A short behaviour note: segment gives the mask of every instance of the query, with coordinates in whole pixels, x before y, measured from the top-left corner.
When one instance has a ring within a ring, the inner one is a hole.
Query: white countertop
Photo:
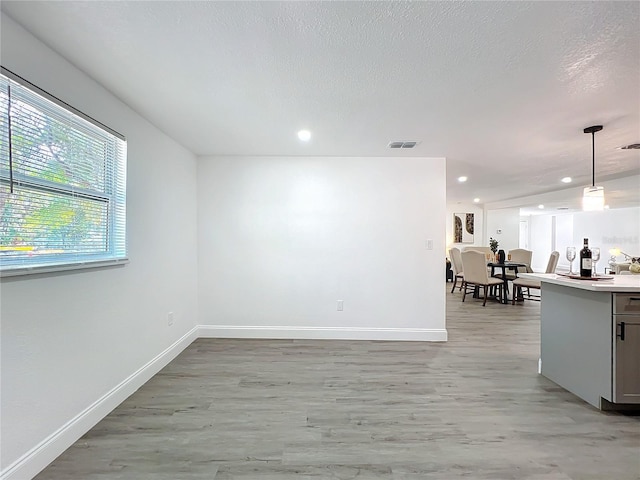
[[[555,274],[527,273],[519,273],[518,276],[538,279],[543,282],[585,290],[601,292],[640,292],[640,274],[636,275],[612,275],[613,279],[606,279],[594,281],[592,280],[583,280],[573,279]]]

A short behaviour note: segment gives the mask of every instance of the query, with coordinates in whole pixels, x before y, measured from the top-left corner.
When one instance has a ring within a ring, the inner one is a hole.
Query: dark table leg
[[[507,304],[508,304],[508,280],[506,276],[506,274],[504,274],[503,277],[503,296],[502,303]]]
[[[502,274],[503,285],[502,294],[499,299],[498,299],[500,303],[507,304],[508,302],[507,291],[508,281],[506,275],[506,266],[501,266]],[[493,264],[491,267],[491,276],[495,278],[495,267]]]

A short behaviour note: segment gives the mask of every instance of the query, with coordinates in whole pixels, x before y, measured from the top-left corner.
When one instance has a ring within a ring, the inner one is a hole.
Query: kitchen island
[[[599,409],[624,409],[632,405],[640,405],[640,275],[615,275],[612,279],[592,280],[578,280],[554,274],[522,274],[541,280],[541,374]]]

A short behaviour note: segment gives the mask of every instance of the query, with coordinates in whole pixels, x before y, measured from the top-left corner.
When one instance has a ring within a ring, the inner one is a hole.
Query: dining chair
[[[517,248],[519,249],[513,249],[508,251],[507,254],[511,256],[511,261],[517,263],[521,263],[526,264],[526,272],[531,273],[534,271],[531,269],[532,255],[533,252],[531,250],[523,249]]]
[[[539,279],[518,277],[512,281],[513,287],[513,292],[512,305],[515,305],[516,298],[524,300],[524,297],[522,289],[527,287],[527,297],[531,300],[540,300],[540,295],[532,296],[530,292],[531,288],[541,290],[541,283]],[[543,273],[555,273],[559,258],[559,252],[553,251],[550,255],[545,272]]]
[[[470,245],[472,246],[468,246],[464,247],[463,251],[468,251],[470,250],[479,251],[486,254],[490,254],[494,253],[492,252],[490,247],[480,246],[476,246]]]
[[[460,249],[454,247],[449,250],[449,254],[454,268],[454,279],[453,286],[451,292],[452,293],[454,292],[458,279],[462,280],[461,281],[459,288],[461,291],[464,277],[463,271],[461,254]]]
[[[505,283],[505,295],[508,295],[509,291],[508,281],[511,281],[517,278],[517,274],[518,268],[523,269],[522,271],[529,272],[531,271],[530,267],[532,255],[531,251],[524,249],[515,249],[507,251],[509,256],[506,261],[509,262],[524,264],[526,267],[520,267],[502,268],[502,270],[497,272],[492,272],[492,276],[503,279]]]
[[[518,249],[509,250],[507,255],[510,255],[510,261],[514,263],[518,263],[525,264],[526,266],[521,272],[531,273],[534,271],[531,269],[532,255],[532,251],[518,248]],[[517,278],[517,271],[513,270],[505,272],[507,280],[511,281]]]
[[[464,270],[463,286],[464,291],[462,301],[464,302],[470,284],[473,288],[482,286],[484,289],[484,297],[483,306],[486,305],[489,289],[491,287],[497,287],[501,301],[503,297],[503,280],[495,277],[490,277],[487,270],[485,253],[470,250],[461,252],[463,272]]]

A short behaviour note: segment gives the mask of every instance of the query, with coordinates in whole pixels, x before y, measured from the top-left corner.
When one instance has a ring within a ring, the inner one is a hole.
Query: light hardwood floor
[[[199,339],[35,478],[39,480],[83,479],[183,480],[377,479],[412,480],[423,479],[640,480],[640,416],[600,412],[536,373],[539,348],[539,303],[531,302],[514,306],[489,302],[486,307],[469,296],[463,305],[460,294],[447,292],[448,343]]]

